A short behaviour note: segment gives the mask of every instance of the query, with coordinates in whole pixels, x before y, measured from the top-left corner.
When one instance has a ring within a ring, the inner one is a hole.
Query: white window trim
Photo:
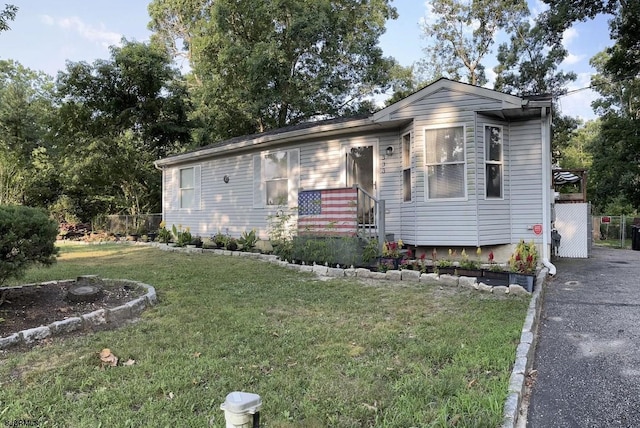
[[[468,165],[467,156],[467,125],[463,122],[459,122],[455,123],[446,123],[435,125],[431,125],[423,127],[423,140],[424,174],[424,194],[426,202],[434,203],[445,202],[468,201],[468,174],[467,170]],[[445,165],[445,163],[427,163],[427,131],[441,129],[454,128],[456,127],[462,127],[464,141],[463,145],[464,149],[464,158],[463,162],[448,162],[449,165],[462,163],[464,165],[463,172],[463,181],[464,195],[459,197],[449,198],[429,198],[428,167],[434,165]]]
[[[199,165],[193,165],[181,167],[175,169],[176,175],[176,185],[177,189],[176,196],[177,209],[183,211],[200,210],[201,176],[200,178],[201,170],[201,166]],[[181,172],[190,168],[193,172],[193,187],[181,187]],[[193,190],[193,201],[192,206],[187,207],[183,206],[182,199],[182,190]]]
[[[279,204],[269,205],[267,198],[267,180],[265,174],[265,164],[267,155],[280,152],[285,152],[287,157],[287,200],[285,204],[289,208],[297,205],[297,196],[300,183],[300,148],[293,149],[281,149],[264,151],[253,155],[253,176],[254,183],[253,190],[253,208],[262,208],[273,209],[282,205]],[[255,180],[258,175],[260,180]]]
[[[414,202],[413,187],[414,184],[412,160],[413,160],[412,145],[412,138],[413,136],[411,131],[401,134],[401,141],[400,145],[401,149],[401,158],[402,167],[401,165],[402,175],[402,203],[410,203]],[[409,183],[410,187],[409,200],[405,200],[404,196],[405,188],[404,175],[406,170],[409,170]],[[404,153],[405,137],[409,136],[408,137],[409,155],[408,164],[405,164]]]
[[[505,168],[504,145],[505,141],[504,136],[504,127],[505,126],[491,123],[484,123],[482,128],[483,140],[484,143],[483,147],[484,181],[484,187],[483,191],[485,200],[496,201],[504,200],[504,194]],[[487,143],[488,145],[486,130],[487,127],[494,127],[500,129],[501,143],[501,161],[488,161],[487,158],[488,153],[487,150]],[[491,197],[487,196],[487,185],[488,181],[487,176],[487,164],[497,165],[501,165],[501,190],[500,188],[501,196],[499,197]]]

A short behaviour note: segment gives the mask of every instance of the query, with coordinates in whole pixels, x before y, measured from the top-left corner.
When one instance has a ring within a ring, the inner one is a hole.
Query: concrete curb
[[[157,296],[154,286],[135,281],[122,279],[116,281],[131,283],[147,290],[146,294],[120,306],[108,309],[100,309],[78,317],[73,317],[54,322],[46,326],[41,326],[25,330],[0,338],[0,350],[22,344],[30,345],[45,338],[84,329],[91,330],[104,326],[111,327],[117,326],[129,320],[137,318],[143,310],[157,302]],[[6,287],[13,288],[36,287],[47,283],[42,284],[29,284],[16,287]],[[66,283],[75,282],[72,280],[64,280],[60,281],[52,281],[48,283]],[[115,281],[109,279],[103,278],[108,281]]]
[[[548,272],[548,268],[543,268],[539,273],[536,279],[536,286],[534,290],[523,326],[519,344],[516,350],[516,358],[509,383],[507,398],[504,405],[502,428],[515,428],[518,423],[518,418],[526,390],[526,377],[533,364],[534,357],[537,340],[537,334],[544,293]]]

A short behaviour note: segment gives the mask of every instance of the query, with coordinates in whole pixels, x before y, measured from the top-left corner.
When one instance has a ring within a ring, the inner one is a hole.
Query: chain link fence
[[[93,219],[92,226],[93,231],[101,231],[123,236],[130,235],[144,235],[157,232],[162,218],[162,214],[145,214],[141,215],[100,215]]]
[[[593,240],[595,244],[600,243],[619,248],[631,248],[632,226],[640,224],[640,218],[633,216],[609,216],[605,215],[603,216],[593,216]]]

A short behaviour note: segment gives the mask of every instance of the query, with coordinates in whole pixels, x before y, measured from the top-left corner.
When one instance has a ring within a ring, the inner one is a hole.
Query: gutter
[[[552,194],[550,184],[550,174],[546,173],[551,170],[551,161],[550,157],[551,149],[549,127],[545,125],[552,119],[547,114],[547,108],[541,108],[541,124],[543,177],[542,178],[542,211],[543,217],[542,222],[543,226],[542,243],[542,264],[549,269],[549,275],[553,276],[556,272],[556,267],[548,261],[550,256],[549,243],[549,239],[551,228],[550,209],[551,203],[550,198]]]

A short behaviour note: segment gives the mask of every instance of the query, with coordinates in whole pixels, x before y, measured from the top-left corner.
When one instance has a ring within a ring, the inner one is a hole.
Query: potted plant
[[[538,255],[536,246],[533,241],[529,243],[525,243],[522,239],[516,247],[515,251],[511,256],[509,263],[509,283],[520,285],[530,292],[532,292],[534,285],[538,259]]]
[[[248,252],[252,251],[256,245],[258,239],[256,234],[256,230],[252,229],[250,232],[244,231],[240,237],[237,242],[241,247],[243,251]]]
[[[470,259],[467,254],[464,248],[461,253],[462,258],[460,262],[457,270],[457,274],[461,276],[476,277],[482,277],[482,272],[480,268],[480,261]],[[476,252],[479,256],[481,254],[481,250],[479,246]]]
[[[236,251],[238,248],[238,243],[236,239],[232,237],[229,237],[227,240],[225,248],[228,250],[232,251]]]
[[[171,241],[172,237],[171,232],[166,228],[166,224],[163,220],[160,224],[160,228],[158,231],[158,240],[162,243],[167,244]]]
[[[393,269],[397,270],[399,267],[400,261],[402,258],[402,251],[403,243],[400,238],[397,242],[393,241],[390,242],[386,241],[384,242],[382,251],[382,255],[380,259],[381,264],[388,266],[393,264]]]
[[[449,258],[442,259],[435,262],[435,267],[434,271],[436,271],[440,275],[446,274],[453,275],[455,274],[456,268],[454,264],[453,257],[455,256],[455,252],[450,249],[448,250]]]
[[[220,232],[217,232],[212,238],[213,241],[217,247],[218,248],[225,248],[227,241],[228,237]]]
[[[191,239],[190,245],[194,246],[196,248],[202,248],[203,246],[203,242],[200,236],[196,236]]]

